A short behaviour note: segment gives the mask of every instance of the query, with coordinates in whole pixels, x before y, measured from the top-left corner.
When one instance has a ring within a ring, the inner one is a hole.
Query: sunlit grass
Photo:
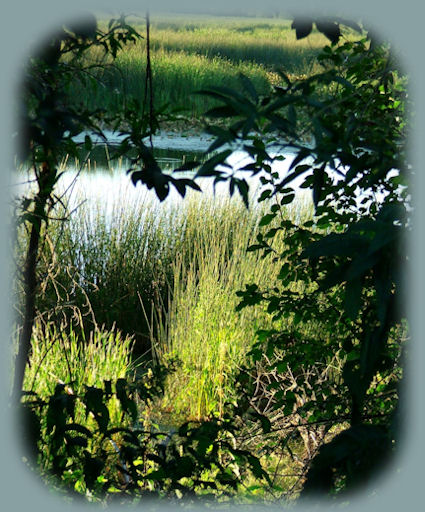
[[[198,201],[188,204],[186,213],[190,244],[184,244],[191,252],[183,251],[173,264],[173,283],[167,313],[162,316],[161,328],[153,342],[157,344],[160,357],[176,357],[182,365],[170,376],[162,406],[186,417],[200,418],[211,413],[222,414],[225,402],[234,398],[234,375],[245,361],[246,352],[251,348],[257,329],[272,328],[272,317],[262,305],[237,311],[236,307],[239,301],[237,293],[247,283],[256,283],[262,288],[274,287],[280,267],[269,257],[264,259],[260,252],[246,252],[247,247],[255,241],[262,209],[257,207],[248,212],[241,203],[222,198],[214,204],[211,200]],[[287,210],[288,219],[311,214],[308,205],[299,204]],[[283,248],[284,238],[284,232],[275,245],[276,250]]]
[[[214,85],[238,87],[238,75],[242,73],[250,78],[260,94],[266,94],[272,85],[277,85],[281,82],[277,71],[281,71],[292,77],[311,74],[319,69],[316,58],[321,48],[329,42],[323,35],[315,31],[306,39],[297,40],[290,21],[281,19],[266,20],[243,18],[180,17],[176,16],[153,17],[150,34],[151,60],[153,74],[154,102],[156,109],[167,104],[169,109],[179,111],[188,116],[198,117],[215,104],[213,99],[193,93]],[[115,112],[129,94],[142,101],[144,97],[146,73],[146,40],[142,39],[134,45],[128,45],[120,52],[112,67],[98,74],[98,88],[83,87],[79,83],[74,89],[73,94],[78,102],[82,101],[91,107],[105,108],[109,112]],[[145,27],[140,18],[128,19],[141,34],[145,35]],[[101,58],[99,53],[92,52],[91,57],[95,62]]]
[[[133,341],[130,337],[122,337],[119,332],[112,332],[97,330],[91,332],[87,340],[82,332],[78,334],[71,328],[61,330],[52,323],[37,321],[33,330],[29,363],[26,369],[23,387],[25,391],[35,392],[40,399],[45,399],[53,395],[57,384],[64,384],[68,393],[80,396],[85,392],[87,386],[93,386],[104,389],[104,381],[115,381],[120,378],[124,378],[129,374],[131,366],[131,352]],[[109,412],[112,424],[119,425],[121,412],[120,406],[115,398],[108,401]],[[85,410],[77,410],[77,419],[84,422]]]

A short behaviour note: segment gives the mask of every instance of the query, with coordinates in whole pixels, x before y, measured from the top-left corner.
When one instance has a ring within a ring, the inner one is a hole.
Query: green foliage
[[[34,392],[28,393],[23,402],[22,416],[24,439],[27,443],[25,455],[28,464],[38,463],[43,477],[50,485],[69,493],[72,488],[79,493],[84,494],[88,500],[107,502],[113,497],[119,497],[121,502],[149,497],[185,500],[185,504],[198,501],[197,493],[203,498],[225,499],[234,496],[245,475],[252,474],[259,480],[268,478],[258,459],[248,451],[236,448],[234,444],[235,423],[232,417],[210,418],[200,424],[188,423],[181,425],[177,432],[164,432],[154,429],[140,428],[137,423],[137,398],[144,401],[153,397],[150,388],[132,384],[125,379],[118,379],[112,388],[111,381],[105,381],[103,387],[87,386],[81,394],[70,393],[65,384],[57,384],[54,393],[42,399]],[[120,426],[112,424],[107,405],[110,400],[118,400],[122,413]],[[75,410],[83,408],[94,421],[89,425],[78,421]]]
[[[98,330],[90,333],[88,339],[84,339],[84,330],[82,328],[80,338],[72,327],[58,330],[53,322],[44,325],[39,319],[34,326],[29,363],[26,370],[24,382],[24,388],[27,392],[36,393],[39,398],[44,399],[53,394],[58,383],[63,384],[68,392],[77,395],[83,393],[86,386],[93,387],[101,387],[104,382],[126,377],[130,372],[133,340],[129,338],[123,339],[119,333],[102,331]],[[112,419],[118,424],[121,417],[115,401],[109,401],[109,413]],[[83,411],[76,411],[80,421],[83,416]]]
[[[262,173],[263,190],[258,200],[274,197],[276,202],[259,222],[263,230],[249,250],[262,252],[265,257],[272,257],[281,270],[274,288],[249,284],[240,293],[240,308],[264,303],[275,319],[291,318],[288,328],[259,331],[259,340],[251,352],[255,362],[264,361],[263,374],[274,377],[265,387],[264,393],[273,403],[273,408],[290,415],[294,410],[309,423],[338,424],[348,420],[351,427],[321,449],[308,474],[306,489],[318,487],[330,491],[341,488],[328,476],[337,465],[345,476],[344,486],[350,487],[359,474],[350,465],[354,463],[365,472],[373,469],[365,454],[376,445],[380,455],[387,450],[396,435],[390,425],[396,411],[399,356],[404,337],[399,328],[405,317],[403,291],[403,269],[407,264],[406,247],[402,245],[409,228],[407,187],[408,167],[403,146],[407,128],[404,107],[407,94],[386,46],[371,45],[367,38],[324,48],[319,58],[325,68],[323,72],[295,81],[286,78],[286,88],[277,87],[273,93],[264,97],[257,95],[246,77],[238,91],[215,87],[206,92],[222,101],[221,117],[229,119],[228,128],[223,128],[213,144],[216,149],[228,143],[243,143],[253,162],[240,169],[216,168],[229,156],[225,152],[203,164],[198,174],[214,176],[215,182],[229,181],[231,192],[236,172]],[[315,211],[314,219],[297,225],[279,216],[280,208],[294,199],[292,181],[301,180],[301,188],[311,188]],[[294,154],[287,176],[272,175],[271,164],[275,159],[271,150],[276,142]],[[391,406],[387,408],[381,395],[368,392],[377,376],[382,375],[392,397]],[[277,249],[273,241],[283,228],[286,232],[284,249]],[[339,39],[339,26],[320,27],[331,38]],[[307,35],[312,26],[296,24],[298,38]],[[327,371],[336,355],[344,365],[335,371]],[[357,448],[360,452],[356,461],[351,460]],[[308,324],[313,334],[305,335]],[[245,200],[247,192],[238,190]],[[359,438],[361,449],[353,441]],[[390,178],[396,168],[396,178]]]
[[[403,271],[409,259],[403,241],[410,229],[408,185],[410,170],[404,148],[408,125],[405,83],[399,75],[388,48],[365,37],[341,41],[341,20],[316,20],[316,28],[333,42],[318,57],[324,69],[312,75],[293,77],[280,70],[278,83],[271,92],[259,90],[253,80],[241,75],[238,91],[226,86],[205,88],[203,93],[216,103],[206,116],[220,122],[207,128],[215,138],[208,151],[218,151],[198,168],[197,176],[212,176],[214,185],[227,180],[231,196],[236,190],[248,207],[249,189],[244,173],[260,177],[259,202],[267,201],[255,238],[247,240],[249,257],[272,263],[274,283],[261,276],[259,282],[251,281],[239,293],[238,312],[256,309],[272,316],[272,322],[257,330],[257,341],[249,345],[252,361],[242,366],[234,385],[235,404],[220,403],[220,415],[208,416],[200,423],[184,423],[175,434],[138,427],[140,404],[153,400],[163,385],[147,385],[144,379],[137,385],[122,379],[89,386],[74,394],[61,382],[45,399],[30,391],[24,401],[26,436],[46,475],[50,474],[92,499],[101,499],[107,494],[195,499],[196,494],[222,499],[235,495],[250,475],[255,479],[248,491],[283,492],[264,470],[260,458],[287,451],[295,461],[294,442],[302,438],[306,495],[318,491],[339,494],[373,474],[398,440],[397,420],[398,386],[402,377],[401,358],[406,332]],[[33,198],[24,198],[22,222],[31,225],[25,273],[25,333],[31,332],[34,319],[35,273],[40,237],[57,180],[59,152],[77,152],[72,137],[88,128],[102,134],[99,123],[121,129],[124,139],[115,152],[119,158],[133,152],[128,171],[135,186],[139,181],[164,201],[173,185],[183,198],[187,189],[199,189],[194,180],[163,173],[151,148],[142,142],[158,128],[158,120],[144,114],[145,106],[136,99],[126,100],[119,114],[68,108],[66,101],[74,80],[96,82],[80,58],[96,45],[116,59],[125,42],[134,42],[139,35],[121,19],[112,21],[106,34],[97,30],[96,22],[83,29],[65,29],[31,65],[26,86],[24,157],[31,155],[39,190]],[[203,318],[207,309],[216,313],[227,299],[228,288],[216,288],[212,302],[201,285],[201,268],[217,269],[203,251],[194,264],[193,280],[198,294],[192,311]],[[315,213],[312,219],[287,219],[285,210],[295,199],[295,180],[301,181],[301,188],[311,189]],[[235,147],[241,147],[251,156],[251,162],[233,170],[226,160]],[[274,149],[294,155],[285,178],[272,171],[272,163],[282,159]],[[313,21],[293,21],[298,39],[312,32]],[[111,425],[110,400],[120,405],[121,425]],[[228,253],[227,264],[211,274],[217,282],[232,270]],[[220,332],[212,336],[221,350]],[[89,135],[83,143],[88,150],[92,145]],[[192,328],[206,325],[195,318]],[[189,162],[185,169],[193,170],[198,164]],[[20,350],[26,355],[27,345],[21,341]],[[77,414],[85,410],[85,424]],[[275,478],[280,467],[274,458]],[[238,253],[230,242],[229,253]],[[214,376],[223,374],[223,364]],[[230,332],[223,335],[234,343]]]

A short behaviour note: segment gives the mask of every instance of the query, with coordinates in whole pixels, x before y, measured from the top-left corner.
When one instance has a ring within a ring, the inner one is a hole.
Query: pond
[[[125,160],[117,161],[111,161],[108,148],[105,144],[98,144],[92,153],[86,167],[91,172],[81,172],[77,181],[75,178],[79,171],[75,166],[68,165],[69,172],[65,174],[62,183],[64,189],[72,185],[78,196],[82,191],[89,197],[103,198],[104,202],[109,202],[118,195],[123,195],[130,201],[140,199],[141,190],[156,202],[159,203],[153,191],[148,191],[141,185],[134,186],[126,173],[127,167]],[[204,134],[192,135],[194,134],[185,135],[181,133],[166,132],[153,137],[154,154],[160,166],[165,172],[170,171],[182,165],[185,161],[206,159],[205,153],[213,140],[211,136]],[[213,189],[211,178],[202,178],[197,181],[204,193],[211,194],[228,194],[228,183],[220,183]],[[226,161],[233,167],[245,165],[251,161],[245,151],[236,150]],[[288,153],[285,160],[273,162],[272,170],[282,176],[286,175],[293,155]],[[258,188],[260,176],[250,177],[249,173],[242,174],[249,181],[252,192]],[[164,204],[183,200],[172,186],[170,193]],[[121,136],[109,132],[105,133],[109,143],[120,143]],[[305,196],[310,194],[298,187],[303,179],[299,179],[293,185],[299,195]],[[82,134],[76,141],[83,142],[85,134]],[[190,177],[194,173],[187,173]],[[101,141],[94,139],[95,143]]]
[[[85,163],[67,161],[64,165],[64,172],[57,186],[57,194],[61,197],[66,197],[69,209],[73,210],[83,201],[89,201],[95,204],[102,204],[108,214],[112,215],[117,203],[128,208],[141,201],[147,201],[151,207],[165,208],[169,205],[179,204],[183,199],[172,186],[166,200],[162,203],[157,199],[154,191],[149,191],[141,184],[133,185],[127,171],[129,165],[125,159],[115,160],[111,159],[111,151],[105,143],[93,137],[95,145],[90,154],[81,153],[81,158]],[[154,153],[162,170],[170,172],[186,161],[202,158],[213,140],[211,136],[204,134],[197,135],[168,132],[153,137]],[[218,196],[230,193],[227,182],[220,183],[214,188],[212,178],[199,178],[198,183],[204,193]],[[283,177],[288,173],[288,169],[294,157],[294,153],[285,153],[282,160],[272,162],[272,170]],[[246,152],[237,149],[228,157],[227,162],[234,167],[240,167],[250,162],[250,158]],[[311,190],[299,188],[305,177],[305,175],[290,183],[296,194],[296,199],[302,199],[302,202],[311,201]],[[28,186],[21,174],[15,181],[12,194],[19,197]],[[251,178],[249,173],[239,173],[248,180],[251,194],[255,195],[260,183],[260,175]],[[120,142],[121,137],[111,132],[106,132],[108,143],[112,145]],[[83,142],[86,134],[82,133],[75,141]],[[336,179],[340,179],[335,172],[330,172]],[[199,194],[190,189],[189,194]],[[381,200],[383,196],[378,195],[375,199]],[[362,196],[358,195],[358,202],[362,201]]]

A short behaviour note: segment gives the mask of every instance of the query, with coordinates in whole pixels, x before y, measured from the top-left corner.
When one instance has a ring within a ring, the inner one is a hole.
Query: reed
[[[84,328],[77,335],[88,339],[91,331],[122,332],[124,338],[130,336],[135,339],[132,358],[145,363],[156,358],[163,362],[176,357],[181,364],[169,378],[164,398],[160,406],[163,411],[172,409],[173,414],[199,418],[210,413],[222,414],[224,402],[233,398],[232,379],[254,341],[256,329],[271,327],[272,317],[260,306],[236,312],[237,293],[247,283],[256,283],[262,287],[274,287],[280,266],[257,252],[247,252],[246,247],[255,242],[259,221],[266,206],[254,205],[248,210],[240,200],[223,195],[189,193],[185,199],[162,203],[145,193],[137,196],[127,196],[125,190],[110,199],[102,194],[89,202],[82,189],[72,201],[82,205],[64,222],[51,222],[40,264],[40,274],[45,276],[36,305],[46,318],[70,324],[76,311],[83,316]],[[311,214],[311,207],[299,201],[285,211],[288,217],[299,220]],[[284,244],[284,232],[277,244]],[[57,212],[61,218],[65,213]]]
[[[257,329],[267,329],[277,325],[262,305],[237,311],[238,298],[236,292],[244,288],[245,283],[256,284],[262,288],[275,286],[280,266],[275,264],[271,257],[263,258],[259,252],[247,252],[246,248],[255,241],[262,210],[258,207],[247,211],[241,203],[227,198],[222,198],[216,203],[207,200],[188,203],[186,214],[190,244],[185,244],[185,248],[173,263],[173,276],[169,304],[166,313],[161,316],[160,328],[152,340],[156,346],[160,358],[176,357],[181,364],[168,380],[166,392],[161,404],[162,410],[171,410],[174,415],[199,419],[212,413],[221,415],[226,402],[234,399],[234,375],[245,361],[246,354],[254,342]],[[310,215],[309,207],[297,205],[286,212],[289,217]],[[285,238],[283,232],[275,245],[277,251],[283,247]],[[305,210],[300,213],[300,206]]]

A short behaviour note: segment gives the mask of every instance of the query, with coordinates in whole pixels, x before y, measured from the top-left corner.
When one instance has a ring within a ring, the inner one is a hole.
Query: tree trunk
[[[35,316],[35,301],[37,285],[38,286],[36,273],[37,267],[37,260],[40,242],[41,227],[46,215],[46,206],[51,194],[56,171],[54,169],[52,176],[48,164],[44,164],[41,172],[38,178],[39,190],[34,200],[35,206],[32,214],[30,238],[24,266],[24,315],[22,327],[19,337],[18,352],[16,357],[13,390],[12,398],[14,403],[19,403],[22,393],[25,369],[28,362],[31,344],[31,339]]]

